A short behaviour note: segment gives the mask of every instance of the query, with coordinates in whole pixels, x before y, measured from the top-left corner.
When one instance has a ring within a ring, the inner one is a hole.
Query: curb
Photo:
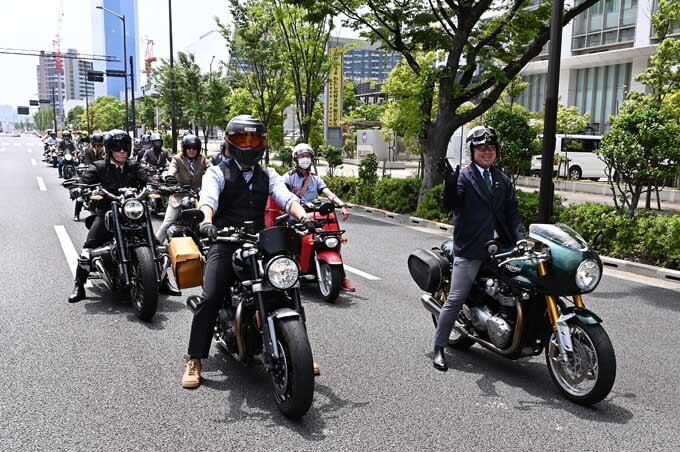
[[[603,266],[621,271],[680,284],[680,271],[666,268],[660,267],[604,256],[600,256]],[[347,203],[347,206],[352,210],[399,224],[422,227],[435,230],[444,233],[452,234],[454,227],[450,225],[420,218],[392,212],[380,209],[354,204]]]

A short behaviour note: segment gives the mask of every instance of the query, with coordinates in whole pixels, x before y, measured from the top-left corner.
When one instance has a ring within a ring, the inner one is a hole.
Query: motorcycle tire
[[[581,405],[590,405],[600,402],[611,392],[616,376],[616,360],[614,350],[610,340],[604,328],[599,324],[585,324],[577,318],[573,318],[567,321],[572,333],[573,350],[571,367],[581,371],[580,375],[564,370],[564,364],[553,359],[559,352],[554,337],[555,333],[551,334],[545,351],[546,361],[550,375],[554,383],[565,397],[574,402]],[[580,389],[574,386],[575,382],[582,382],[587,380],[594,381],[591,387]],[[584,359],[596,359],[595,363],[588,368],[584,375],[582,370]]]
[[[466,350],[476,343],[472,340],[464,336],[454,328],[449,336],[448,346],[452,348],[459,350]],[[436,330],[438,324],[438,320],[436,316],[432,313],[432,319]]]
[[[277,345],[281,361],[272,374],[272,381],[277,407],[284,416],[292,420],[298,420],[307,413],[313,401],[314,389],[314,380],[313,359],[311,349],[305,328],[301,321],[297,319],[281,320],[277,325]]]
[[[343,275],[343,271],[341,265],[330,265],[323,261],[319,263],[319,267],[320,273],[317,278],[319,291],[323,300],[331,303],[335,302],[340,293]]]
[[[151,249],[145,246],[141,246],[134,249],[133,256],[133,266],[134,270],[131,280],[132,285],[130,289],[131,300],[136,312],[137,317],[146,322],[151,321],[156,312],[158,304],[159,290],[157,276],[157,270]]]
[[[68,165],[64,166],[63,171],[64,179],[70,179],[75,176],[75,168],[71,165]]]

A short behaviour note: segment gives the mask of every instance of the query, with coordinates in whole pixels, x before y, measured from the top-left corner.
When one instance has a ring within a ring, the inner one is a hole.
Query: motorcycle
[[[87,186],[87,190],[84,194],[93,204],[105,200],[111,201],[111,207],[104,217],[106,228],[115,235],[109,244],[91,250],[88,261],[80,264],[90,265],[91,279],[96,279],[95,275],[102,279],[107,288],[112,291],[128,291],[137,315],[142,321],[150,321],[156,313],[158,304],[159,284],[164,275],[166,266],[156,248],[149,210],[146,200],[150,191],[146,188],[140,192],[133,188],[121,188],[118,195],[109,192],[99,185]],[[95,216],[89,216],[85,226],[90,227]]]
[[[296,255],[296,259],[303,277],[317,281],[320,294],[325,301],[334,302],[337,298],[342,287],[342,280],[344,276],[343,262],[340,251],[342,245],[348,241],[342,237],[346,230],[341,230],[335,213],[335,204],[331,202],[325,202],[317,199],[312,202],[303,204],[305,211],[312,214],[311,218],[319,224],[320,228],[313,233],[302,237],[301,246]],[[282,215],[277,218],[277,224],[283,224],[287,219],[288,215]]]
[[[89,211],[94,214],[96,210],[91,206],[89,198],[89,185],[80,183],[78,177],[77,178],[66,179],[62,184],[63,187],[69,190],[69,195],[71,200],[77,202],[79,201],[83,203],[83,208],[87,211]],[[82,175],[78,173],[78,176]]]
[[[77,175],[77,168],[79,164],[78,158],[74,152],[65,152],[63,158],[62,174],[65,179],[69,179]]]
[[[312,403],[314,391],[313,359],[305,325],[305,315],[299,292],[299,269],[293,257],[299,246],[298,241],[303,232],[284,226],[267,228],[255,235],[253,222],[245,222],[243,228],[225,228],[220,231],[215,241],[228,243],[234,246],[233,265],[236,278],[225,297],[219,310],[214,336],[220,347],[236,360],[246,365],[251,364],[255,356],[260,355],[265,371],[270,374],[277,408],[289,419],[298,419],[305,415]],[[199,296],[188,297],[187,304],[195,312],[202,301]],[[211,241],[203,238],[204,254]]]
[[[167,208],[170,191],[167,186],[173,184],[171,179],[170,184],[166,183],[164,173],[165,169],[155,167],[144,163],[143,166],[147,172],[149,179],[153,181],[152,184],[157,188],[157,192],[150,200],[149,205],[153,214],[160,216],[164,216]],[[173,182],[176,183],[176,178]]]
[[[530,241],[521,241],[511,250],[499,253],[499,244],[493,240],[487,244],[488,260],[482,265],[449,339],[449,347],[463,351],[476,344],[508,359],[515,359],[539,355],[544,352],[551,379],[565,397],[578,404],[587,405],[598,403],[608,395],[614,383],[616,374],[616,359],[612,344],[597,315],[585,307],[582,295],[592,292],[599,284],[602,273],[602,261],[580,235],[567,226],[559,224],[531,224],[529,232]],[[431,315],[436,328],[439,315],[448,295],[453,258],[453,244],[450,240],[431,250],[417,249],[408,258],[409,273],[424,293],[421,297],[422,304]]]

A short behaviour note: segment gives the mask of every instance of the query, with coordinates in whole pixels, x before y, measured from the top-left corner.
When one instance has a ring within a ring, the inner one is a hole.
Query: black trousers
[[[104,218],[104,214],[97,213],[95,218],[90,228],[85,242],[82,249],[91,249],[96,248],[105,244],[113,238],[113,233],[108,231],[105,226]],[[76,270],[75,280],[76,284],[84,285],[89,274],[89,267],[79,265]]]
[[[191,358],[203,359],[208,357],[217,316],[221,304],[235,278],[232,262],[232,256],[236,248],[233,244],[215,243],[210,247],[206,260],[203,285],[203,301],[194,314],[189,341],[188,354]]]
[[[74,212],[75,216],[79,216],[82,210],[84,203],[79,199],[75,201],[75,210]]]

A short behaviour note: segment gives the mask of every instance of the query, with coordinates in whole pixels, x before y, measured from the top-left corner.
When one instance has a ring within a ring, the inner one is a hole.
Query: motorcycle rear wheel
[[[311,349],[305,329],[302,323],[297,320],[284,320],[278,323],[277,332],[277,344],[280,361],[272,372],[272,381],[277,407],[285,417],[294,420],[299,419],[306,414],[312,404],[314,392],[314,380],[313,361]]]
[[[132,285],[130,289],[131,299],[136,312],[137,317],[146,322],[151,321],[157,310],[159,292],[156,267],[151,249],[145,246],[134,248],[133,259],[133,274],[131,280]]]
[[[547,364],[552,380],[565,397],[580,405],[591,405],[599,402],[607,396],[613,387],[616,375],[616,360],[614,350],[610,340],[604,328],[598,324],[585,324],[575,317],[568,321],[572,337],[573,351],[568,364],[557,360],[559,353],[554,332],[550,337],[545,353]]]
[[[319,263],[320,274],[318,276],[318,283],[319,291],[324,301],[331,302],[335,302],[340,293],[343,275],[342,267],[339,265],[330,265],[323,261]]]

